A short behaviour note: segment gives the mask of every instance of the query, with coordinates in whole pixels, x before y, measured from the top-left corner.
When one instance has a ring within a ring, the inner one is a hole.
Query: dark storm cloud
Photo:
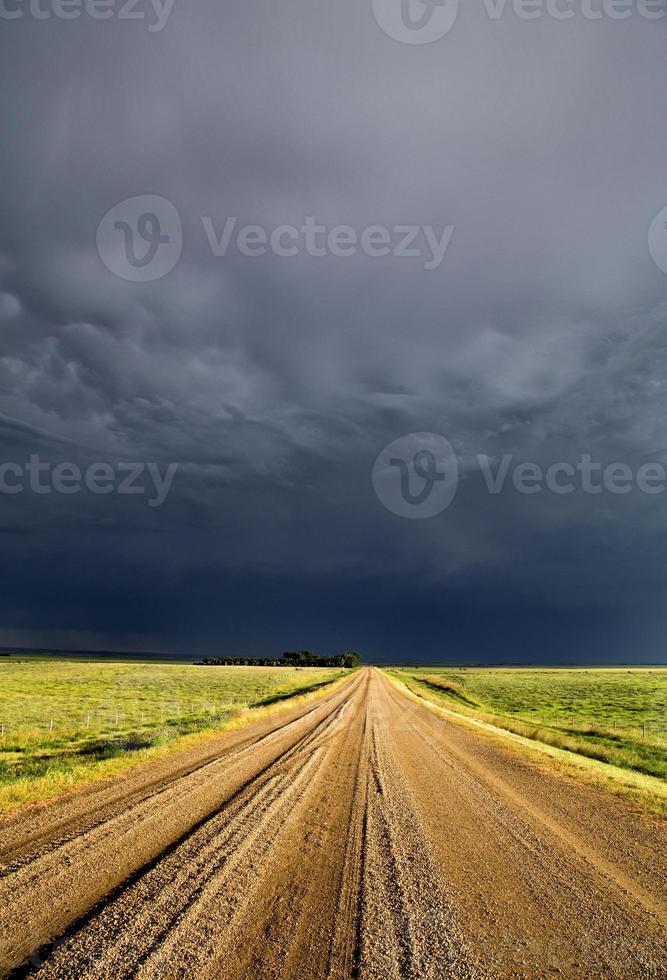
[[[648,255],[647,227],[667,202],[663,21],[489,21],[481,5],[465,7],[452,33],[433,45],[407,46],[388,39],[365,4],[196,4],[176,3],[164,30],[151,34],[140,21],[3,21],[1,123],[9,137],[0,167],[0,434],[4,460],[24,463],[30,455],[87,466],[97,461],[180,464],[166,505],[152,511],[139,497],[0,495],[3,560],[2,623],[7,638],[47,636],[169,649],[262,651],[288,645],[357,646],[382,656],[523,657],[549,656],[654,659],[662,655],[659,608],[665,575],[660,555],[665,529],[663,497],[487,494],[475,460],[478,453],[549,463],[590,453],[605,462],[667,460],[665,413],[667,279]],[[456,225],[443,264],[429,273],[419,259],[352,257],[211,255],[202,217],[220,233],[228,216],[269,229],[312,216],[328,226]],[[452,442],[461,460],[462,482],[453,507],[430,521],[404,521],[383,509],[370,485],[372,463],[383,446],[407,432],[439,432]],[[100,220],[117,202],[141,194],[161,195],[175,204],[183,222],[183,255],[172,273],[155,282],[131,283],[114,276],[97,256],[96,233]]]

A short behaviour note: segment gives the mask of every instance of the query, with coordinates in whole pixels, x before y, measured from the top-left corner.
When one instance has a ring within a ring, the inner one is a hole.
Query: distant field
[[[667,668],[566,669],[456,668],[407,668],[393,672],[417,692],[443,702],[465,714],[481,717],[518,734],[597,759],[667,779]]]
[[[211,667],[167,663],[95,662],[49,658],[4,658],[0,658],[0,808],[66,788],[71,783],[118,771],[176,743],[182,737],[219,729],[237,723],[250,709],[267,706],[291,696],[307,692],[344,674],[342,670],[313,668]]]

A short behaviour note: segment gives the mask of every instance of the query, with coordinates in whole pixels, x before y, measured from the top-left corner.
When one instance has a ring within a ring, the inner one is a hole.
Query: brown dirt
[[[6,819],[0,827],[0,973],[55,978],[198,978],[308,980],[510,977],[667,978],[667,826],[602,791],[545,772],[485,736],[448,723],[402,695],[378,671],[364,670],[323,698],[179,756],[146,766],[115,782]]]

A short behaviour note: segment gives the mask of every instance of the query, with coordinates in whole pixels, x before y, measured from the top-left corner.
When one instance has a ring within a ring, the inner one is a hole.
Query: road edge
[[[547,769],[552,774],[575,779],[608,791],[634,803],[653,816],[667,818],[667,784],[659,778],[620,768],[611,764],[537,741],[444,707],[411,690],[402,682],[385,669],[379,668],[384,676],[408,699],[420,704],[433,713],[461,727],[472,729],[514,751],[535,764]]]

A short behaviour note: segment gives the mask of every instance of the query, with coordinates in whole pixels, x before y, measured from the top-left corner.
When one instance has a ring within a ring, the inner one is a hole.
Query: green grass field
[[[517,734],[602,761],[649,775],[667,778],[667,668],[652,668],[560,669],[538,668],[406,668],[392,672],[415,691],[464,714],[483,719]]]
[[[342,670],[315,668],[212,667],[170,663],[88,662],[80,659],[0,657],[0,809],[53,794],[79,782],[116,773],[157,753],[179,747],[195,737],[240,723],[252,711],[313,690],[344,675]]]

